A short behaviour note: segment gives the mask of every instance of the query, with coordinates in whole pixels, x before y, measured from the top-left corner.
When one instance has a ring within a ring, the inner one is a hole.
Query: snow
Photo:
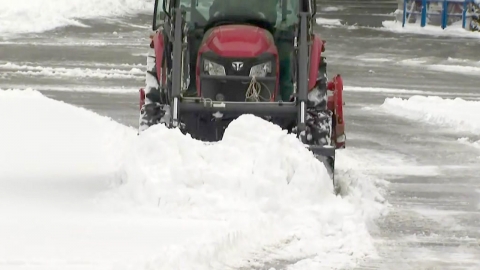
[[[478,198],[478,202],[477,207],[480,211],[480,189],[476,189],[475,191],[476,191]]]
[[[382,21],[383,28],[375,28],[378,30],[386,31],[390,31],[396,33],[402,33],[419,34],[435,36],[452,37],[461,37],[476,38],[480,38],[480,32],[474,32],[463,29],[460,25],[453,25],[449,26],[445,29],[443,29],[439,26],[427,25],[423,28],[418,24],[406,24],[405,27],[402,27],[402,21]]]
[[[253,256],[262,262],[280,259],[314,266],[320,262],[337,266],[352,263],[357,259],[373,252],[373,247],[365,225],[365,218],[352,203],[333,195],[333,186],[326,170],[294,136],[282,131],[279,127],[252,116],[246,114],[232,123],[226,131],[224,139],[216,144],[207,144],[193,140],[177,131],[158,126],[150,128],[133,143],[124,167],[122,183],[112,197],[128,198],[123,201],[132,201],[141,206],[154,208],[162,214],[170,217],[219,219],[228,222],[231,231],[219,231],[215,241],[220,248],[209,250],[198,248],[202,245],[211,246],[207,243],[181,247],[182,253],[175,256],[168,250],[163,254],[171,254],[157,258],[154,269],[187,269],[190,265],[196,269],[212,269],[210,265],[231,265],[239,267]],[[275,252],[261,250],[265,246],[271,247]],[[332,259],[327,253],[336,254]]]
[[[475,76],[479,76],[480,72],[480,67],[470,66],[450,65],[446,65],[439,64],[435,65],[429,65],[427,69],[439,71],[456,73],[461,74],[471,75]]]
[[[7,36],[12,34],[31,33],[36,33],[51,30],[59,27],[70,26],[89,27],[83,23],[78,19],[89,19],[128,15],[153,10],[153,0],[104,0],[100,1],[92,0],[48,0],[22,1],[0,0],[0,36]]]
[[[139,93],[139,88],[125,87],[102,87],[96,86],[80,85],[82,86],[72,84],[44,85],[46,84],[40,85],[33,84],[25,85],[20,85],[22,86],[11,84],[12,85],[7,84],[3,84],[4,87],[8,89],[15,89],[22,90],[35,89],[39,91],[49,91],[72,92],[94,93],[123,94],[132,94]]]
[[[339,26],[343,25],[340,19],[332,19],[317,17],[316,19],[316,23],[320,25],[328,25]]]
[[[109,184],[118,169],[118,162],[123,158],[123,145],[135,137],[135,131],[92,112],[46,98],[36,91],[0,91],[0,121],[2,128],[0,135],[0,243],[0,264],[2,269],[110,269],[111,263],[117,261],[122,265],[145,260],[160,251],[161,245],[194,239],[202,232],[215,229],[217,225],[201,221],[188,221],[168,220],[139,212],[121,212],[99,207],[96,196],[109,189]]]
[[[286,134],[279,127],[248,114],[233,122],[226,131],[225,139],[219,143],[209,144],[194,140],[178,131],[156,126],[137,136],[136,131],[90,111],[50,99],[33,90],[0,90],[0,120],[4,132],[0,133],[0,216],[0,244],[0,259],[0,265],[13,269],[32,266],[36,269],[109,269],[113,266],[117,269],[225,269],[226,265],[251,267],[255,264],[278,259],[295,263],[290,269],[310,269],[320,264],[324,267],[349,267],[365,256],[374,256],[376,252],[367,229],[369,222],[384,209],[382,196],[374,181],[362,174],[346,173],[341,181],[346,188],[342,196],[335,196],[325,167],[312,156],[293,135]],[[360,163],[346,152],[339,168],[347,171],[350,162]]]
[[[428,70],[436,71],[469,75],[478,76],[480,73],[480,62],[472,60],[460,59],[447,58],[447,63],[460,63],[463,65],[439,64],[426,64],[430,61],[435,60],[430,58],[416,58],[412,59],[405,59],[398,62],[398,64],[402,65],[411,66],[415,66],[430,69]]]
[[[340,6],[327,6],[329,7],[325,7],[321,8],[321,11],[326,12],[334,12],[344,10],[344,7]]]
[[[467,101],[460,98],[450,99],[446,99],[436,96],[413,96],[407,99],[397,98],[387,98],[381,106],[385,111],[414,120],[455,129],[456,131],[480,134],[480,120],[474,116],[480,114],[480,101]]]
[[[467,92],[462,93],[454,92],[449,92],[429,91],[413,89],[389,88],[375,87],[371,87],[349,86],[344,86],[344,91],[349,92],[358,92],[373,93],[396,94],[424,95],[435,95],[442,96],[440,95],[453,96],[464,96],[472,98],[472,97],[476,97],[480,96],[480,93],[474,93],[476,92],[471,93]]]
[[[466,63],[476,65],[476,66],[480,66],[480,61],[474,61],[470,59],[463,59],[448,57],[447,60],[448,62],[459,63]]]
[[[24,65],[20,65],[12,63],[6,63],[4,64],[0,64],[0,70],[2,70],[2,76],[13,76],[17,75],[34,76],[51,77],[60,78],[64,77],[71,78],[73,77],[78,78],[104,78],[127,79],[143,79],[145,72],[137,67],[133,67],[129,69],[123,69],[87,68],[81,68],[77,67],[73,68],[57,67],[48,67]]]
[[[473,147],[477,149],[480,149],[480,140],[476,141],[475,140],[471,140],[471,139],[467,137],[463,137],[458,139],[459,142]]]

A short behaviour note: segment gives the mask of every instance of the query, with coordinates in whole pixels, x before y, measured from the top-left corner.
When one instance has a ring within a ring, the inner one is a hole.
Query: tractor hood
[[[207,32],[203,45],[207,47],[218,55],[225,57],[255,57],[263,53],[268,52],[276,54],[276,50],[273,38],[270,32],[262,28],[248,25],[226,25],[216,27]]]

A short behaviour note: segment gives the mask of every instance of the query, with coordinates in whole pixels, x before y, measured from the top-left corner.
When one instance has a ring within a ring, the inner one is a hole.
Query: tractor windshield
[[[297,22],[298,0],[176,0],[177,1],[167,0],[163,0],[167,2],[164,8],[168,11],[173,9],[169,5],[179,1],[179,6],[183,8],[186,12],[186,20],[188,25],[192,28],[202,28],[209,24],[241,23],[243,21],[256,21],[268,24],[276,28],[281,25],[291,26]],[[156,16],[160,18],[159,13],[163,11],[163,1],[161,0],[156,3],[158,3]]]

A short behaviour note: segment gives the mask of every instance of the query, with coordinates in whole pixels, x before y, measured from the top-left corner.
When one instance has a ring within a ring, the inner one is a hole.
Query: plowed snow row
[[[2,122],[0,166],[0,243],[13,243],[0,246],[0,265],[9,266],[20,263],[34,263],[47,269],[65,269],[87,263],[90,269],[108,269],[112,262],[118,262],[118,269],[141,269],[224,269],[228,266],[245,266],[278,259],[294,262],[290,269],[312,269],[347,266],[367,255],[376,254],[366,227],[370,219],[381,211],[381,198],[372,179],[344,178],[344,184],[350,182],[343,199],[335,196],[325,168],[295,138],[271,124],[253,116],[243,116],[229,127],[223,141],[215,144],[204,144],[176,131],[157,126],[137,137],[135,131],[89,111],[49,99],[34,91],[0,91],[0,113]]]

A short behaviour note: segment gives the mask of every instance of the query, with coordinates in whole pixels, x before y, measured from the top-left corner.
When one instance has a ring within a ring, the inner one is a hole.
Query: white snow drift
[[[348,266],[365,256],[375,254],[366,223],[378,209],[371,204],[381,195],[377,192],[364,190],[373,184],[350,179],[351,186],[344,198],[335,196],[325,168],[300,143],[294,136],[286,134],[279,127],[255,117],[246,115],[235,121],[227,130],[223,142],[208,144],[194,140],[178,131],[156,126],[136,137],[136,131],[89,111],[49,99],[34,91],[0,91],[0,165],[0,265],[12,268],[24,265],[34,265],[39,269],[108,269],[116,262],[115,269],[222,269],[228,266],[251,266],[256,259],[258,263],[279,259],[290,261],[293,265],[288,269],[312,269]],[[110,186],[112,178],[116,186]]]
[[[136,211],[112,210],[113,205],[107,205],[103,208],[96,202],[98,195],[110,189],[109,184],[117,171],[126,143],[136,138],[136,131],[89,111],[47,98],[35,91],[0,91],[0,218],[0,269],[68,270],[73,269],[105,270],[112,269],[112,264],[117,263],[122,267],[144,262],[162,251],[165,246],[193,241],[222,228],[223,223],[214,221],[167,219],[161,216]]]
[[[101,117],[89,111],[47,98],[38,92],[31,90],[22,91],[6,90],[0,90],[0,121],[2,129],[0,133],[0,175],[26,175],[45,174],[53,176],[78,171],[85,173],[106,170],[112,170],[111,164],[115,165],[121,156],[115,156],[115,150],[122,147],[117,142],[121,143],[129,129],[107,118]]]
[[[360,257],[372,252],[372,246],[365,226],[363,214],[351,203],[333,195],[333,187],[326,170],[298,140],[295,136],[289,135],[277,126],[253,116],[246,115],[233,122],[226,131],[224,139],[220,143],[208,144],[194,140],[176,130],[170,130],[160,126],[153,127],[144,133],[134,142],[126,160],[123,181],[118,196],[131,199],[144,205],[156,208],[159,213],[172,217],[225,220],[230,230],[222,231],[203,242],[181,247],[181,252],[177,254],[168,250],[155,263],[154,269],[222,269],[221,265],[241,266],[246,264],[247,259],[256,258],[262,262],[277,259],[299,261],[299,267],[337,266],[352,263]]]
[[[421,121],[427,123],[443,127],[451,128],[457,131],[473,135],[477,138],[480,134],[480,118],[476,116],[480,114],[480,101],[468,101],[460,98],[450,99],[446,99],[436,96],[413,96],[407,99],[397,98],[387,98],[381,106],[385,111],[404,117],[417,121]],[[469,139],[465,137],[459,140],[464,143],[469,142]],[[470,142],[474,146],[478,146],[480,142]]]
[[[41,32],[69,25],[81,26],[86,27],[77,19],[86,19],[99,18],[107,16],[119,16],[133,14],[153,9],[153,0],[104,0],[100,1],[92,0],[46,0],[24,1],[0,0],[0,36],[4,35],[22,33]]]
[[[428,122],[428,123],[456,129],[459,131],[476,133],[480,135],[480,118],[476,117],[475,116],[480,114],[480,101],[467,101],[461,98],[447,99],[435,96],[413,96],[407,99],[397,98],[387,98],[381,107],[387,111],[395,114],[409,118],[413,120]]]

